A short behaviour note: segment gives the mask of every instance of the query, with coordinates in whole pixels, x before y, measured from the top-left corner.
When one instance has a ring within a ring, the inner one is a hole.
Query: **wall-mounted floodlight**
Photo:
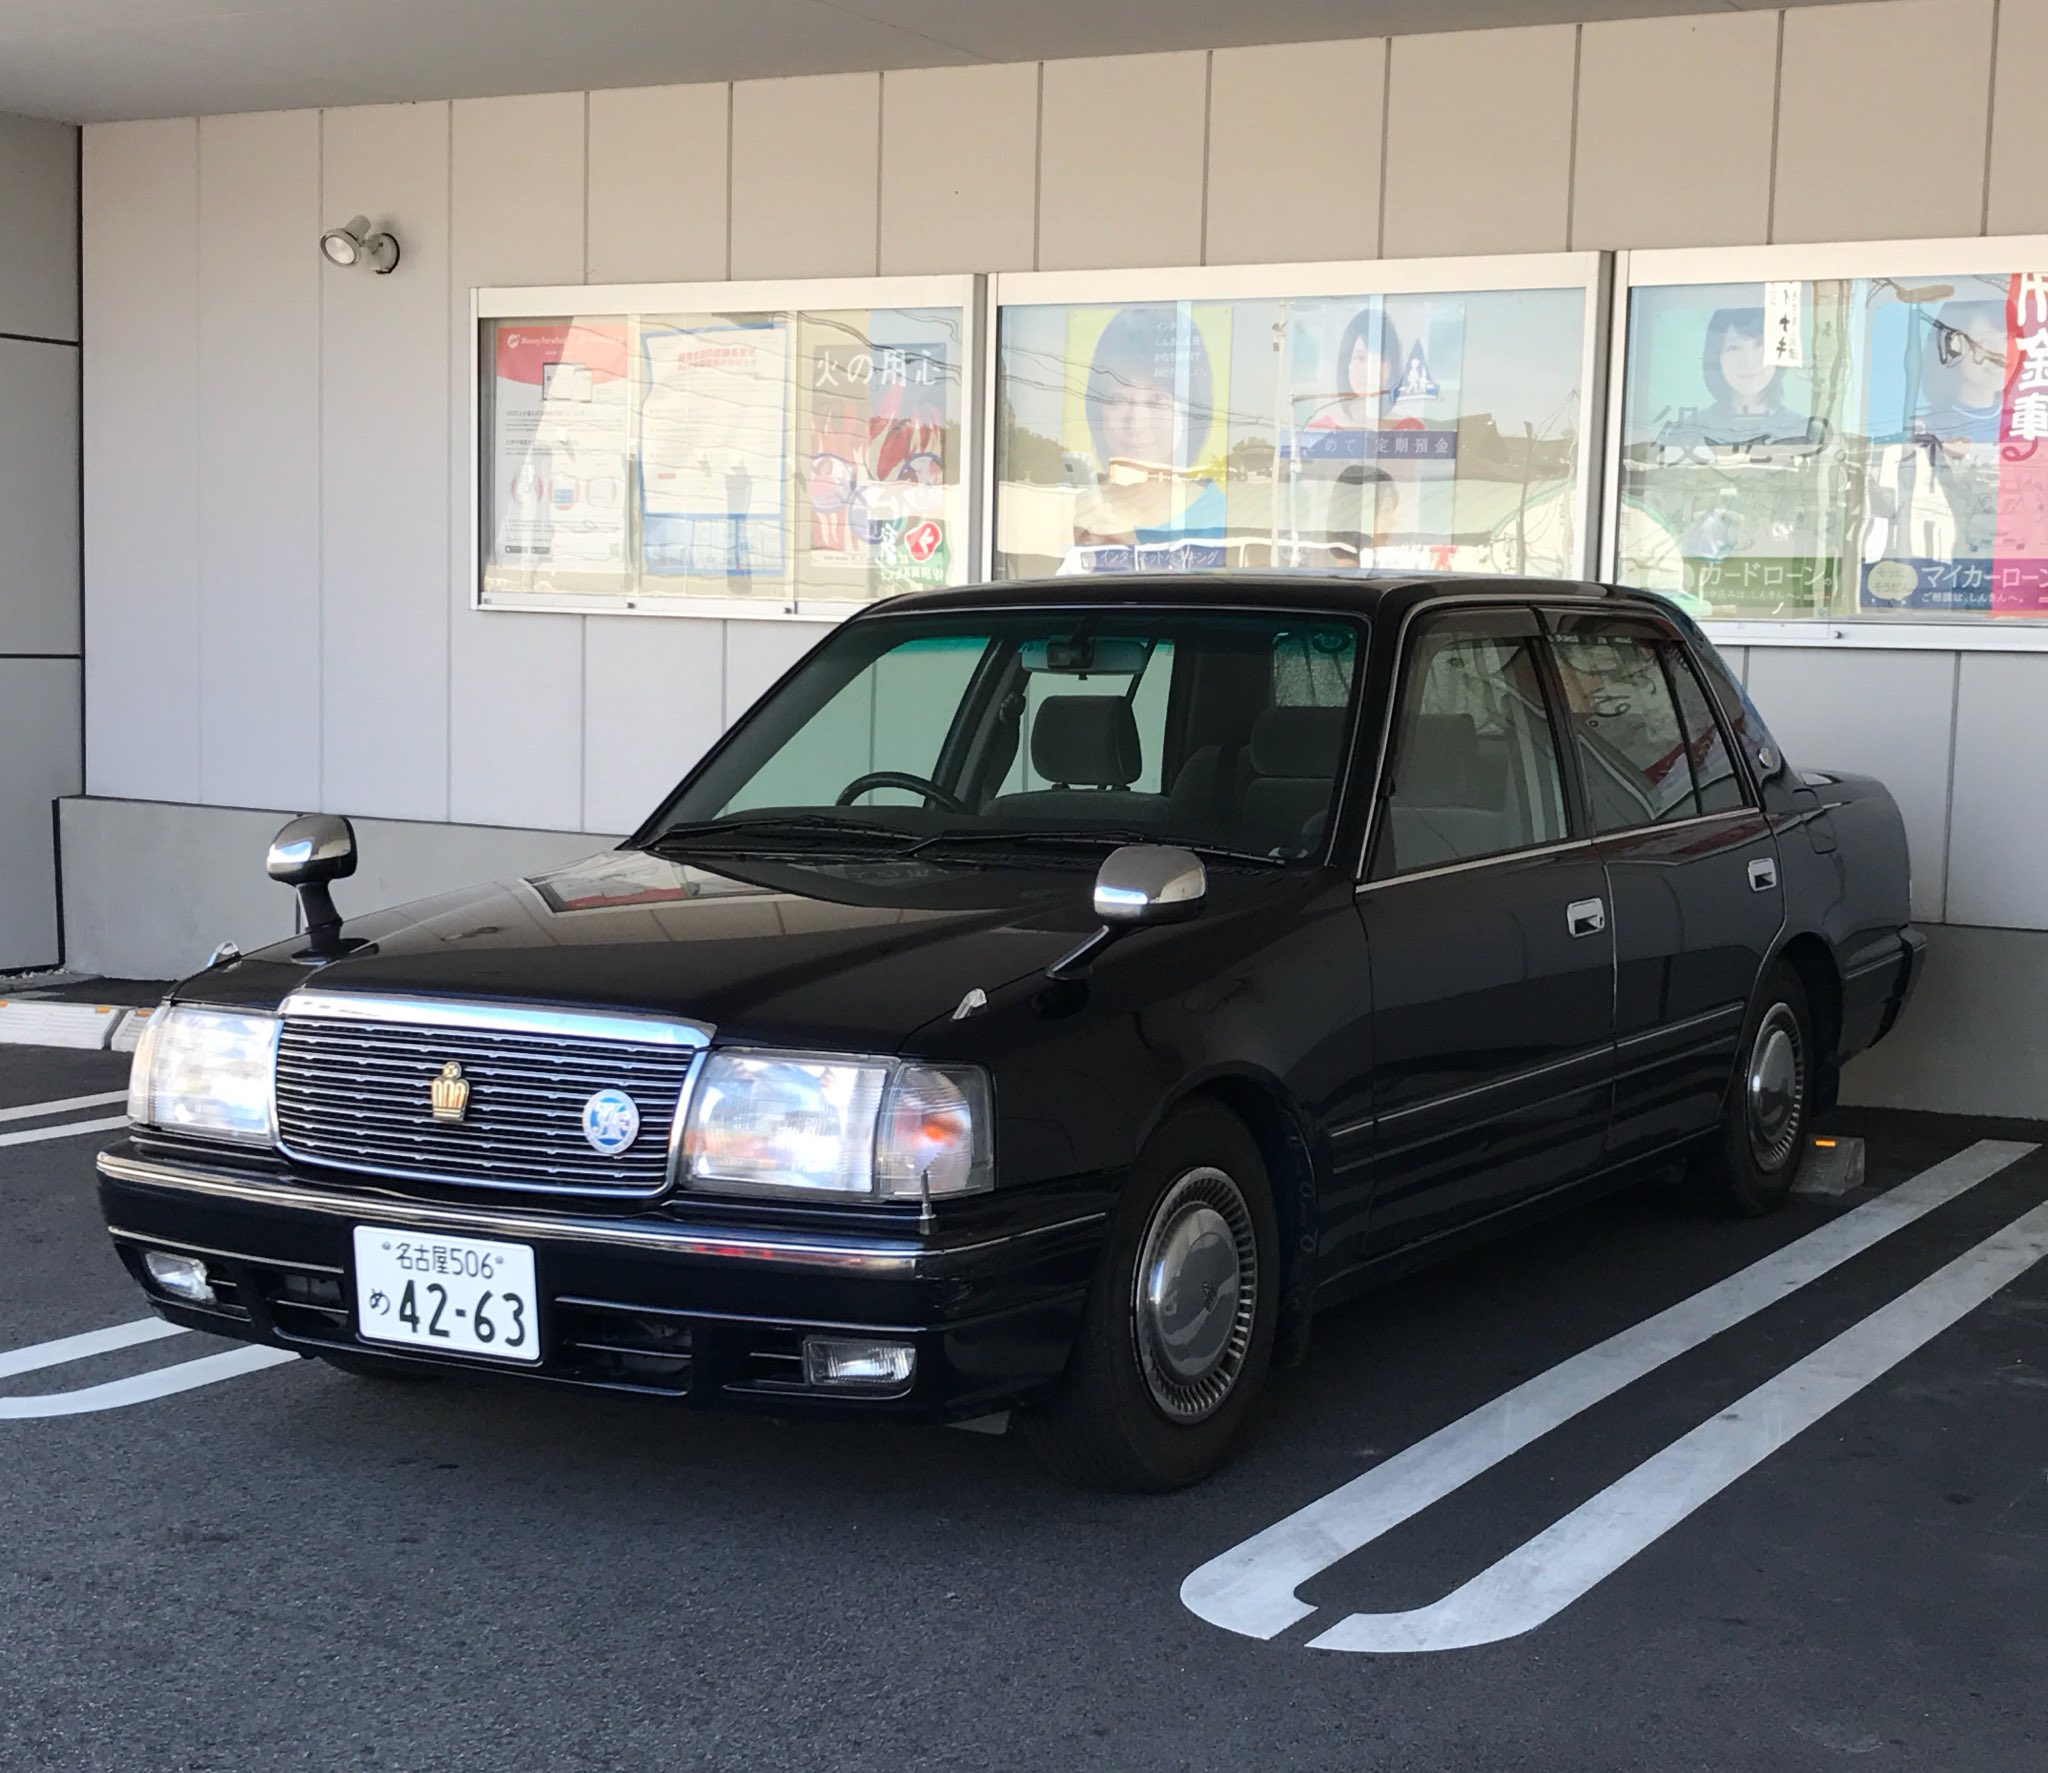
[[[379,275],[388,274],[397,267],[400,257],[399,243],[389,231],[371,231],[369,220],[365,215],[356,215],[344,226],[329,230],[321,236],[320,245],[323,256],[335,266],[344,268],[366,263]]]

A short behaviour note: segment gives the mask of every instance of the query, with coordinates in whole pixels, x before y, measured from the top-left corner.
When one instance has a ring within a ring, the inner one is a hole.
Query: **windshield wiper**
[[[755,838],[796,838],[800,840],[841,838],[884,839],[900,844],[913,835],[899,828],[817,812],[738,814],[713,819],[688,821],[665,827],[639,847],[656,854],[698,846],[704,840],[730,839],[742,843]]]
[[[1250,862],[1268,866],[1294,858],[1257,853],[1135,829],[1104,826],[1068,827],[1009,827],[941,830],[910,845],[902,854],[915,855],[940,845],[982,844],[1027,847],[1036,844],[1066,848],[1103,846],[1173,844],[1204,856]]]

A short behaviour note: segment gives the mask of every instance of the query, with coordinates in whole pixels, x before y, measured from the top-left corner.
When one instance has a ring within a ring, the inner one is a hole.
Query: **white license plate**
[[[367,1226],[354,1227],[354,1270],[358,1333],[365,1340],[511,1361],[534,1362],[541,1358],[533,1250],[525,1245]]]

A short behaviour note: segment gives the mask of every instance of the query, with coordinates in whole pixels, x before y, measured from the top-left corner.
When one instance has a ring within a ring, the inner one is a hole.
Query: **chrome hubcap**
[[[1778,1004],[1766,1015],[1756,1037],[1749,1062],[1746,1093],[1749,1136],[1756,1161],[1767,1172],[1780,1169],[1793,1153],[1801,1128],[1804,1100],[1804,1061],[1797,1020],[1788,1005]]]
[[[1250,1213],[1236,1184],[1220,1169],[1200,1168],[1181,1175],[1155,1209],[1142,1243],[1136,1277],[1133,1319],[1140,1367],[1154,1402],[1176,1421],[1193,1422],[1208,1416],[1226,1400],[1244,1366],[1256,1314],[1258,1281],[1255,1240]]]

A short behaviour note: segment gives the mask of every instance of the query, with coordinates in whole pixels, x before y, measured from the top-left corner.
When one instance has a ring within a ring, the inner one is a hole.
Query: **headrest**
[[[1123,695],[1063,695],[1048,697],[1038,709],[1031,737],[1031,755],[1034,771],[1046,781],[1060,785],[1125,788],[1137,778],[1142,768],[1139,734],[1131,707]]]
[[[1409,721],[1402,751],[1395,757],[1394,766],[1398,796],[1406,804],[1428,806],[1489,805],[1492,800],[1480,779],[1482,758],[1475,718],[1468,713],[1416,714]]]
[[[1263,777],[1330,779],[1337,772],[1346,710],[1340,707],[1287,706],[1266,709],[1254,722],[1250,737],[1250,759],[1254,774]]]

